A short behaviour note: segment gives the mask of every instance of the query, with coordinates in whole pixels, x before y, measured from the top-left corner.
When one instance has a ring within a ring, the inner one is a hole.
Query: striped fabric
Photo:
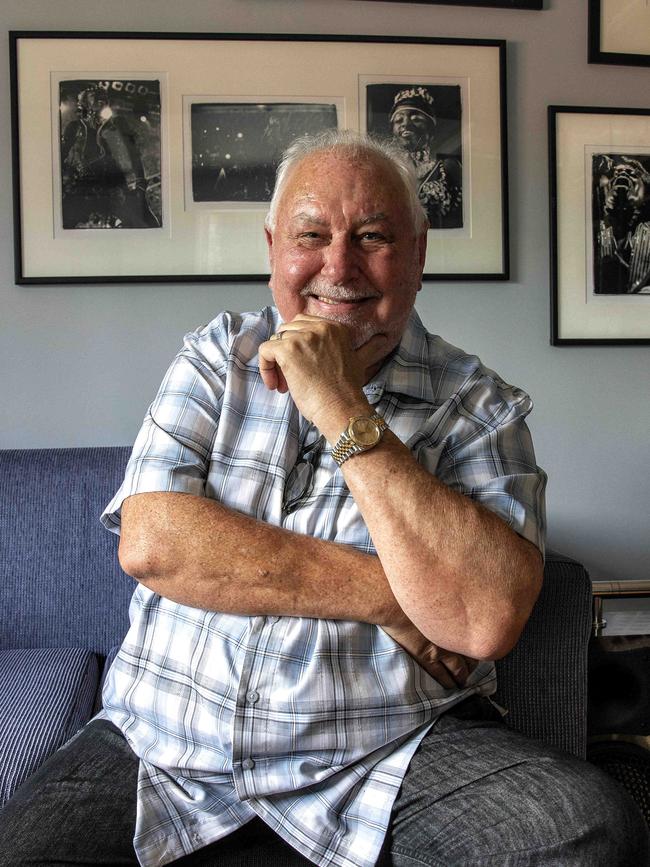
[[[91,716],[99,679],[98,661],[96,654],[81,648],[45,648],[41,649],[8,650],[0,653],[0,804],[5,802],[22,782],[39,767],[48,756],[66,742]]]
[[[103,697],[106,715],[121,728],[140,759],[135,847],[142,865],[164,865],[229,833],[257,815],[315,864],[367,867],[374,864],[382,844],[394,800],[414,750],[438,714],[473,692],[489,694],[496,688],[493,663],[479,664],[464,689],[446,690],[422,670],[383,630],[370,624],[291,617],[242,617],[198,610],[168,601],[140,586],[131,601],[131,628],[108,675]],[[279,327],[277,313],[269,307],[258,314],[224,314],[200,332],[188,336],[140,430],[122,487],[101,518],[109,529],[119,531],[121,502],[131,494],[149,491],[178,491],[208,496],[262,521],[374,553],[371,538],[328,448],[318,454],[313,491],[294,512],[282,511],[283,488],[301,448],[315,433],[288,396],[266,390],[258,373],[257,346]],[[415,313],[396,353],[365,390],[368,399],[423,466],[451,487],[481,501],[537,546],[542,546],[544,474],[537,468],[524,419],[532,405],[527,395],[503,382],[476,359],[427,334]]]

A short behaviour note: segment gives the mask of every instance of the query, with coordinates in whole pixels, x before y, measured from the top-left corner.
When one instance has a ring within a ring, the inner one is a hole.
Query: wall
[[[587,65],[587,3],[582,0],[545,0],[546,10],[539,12],[340,0],[187,0],[182,4],[87,0],[23,0],[0,7],[1,29],[330,33],[504,38],[508,40],[509,169],[511,213],[512,279],[506,283],[426,284],[419,296],[419,310],[428,328],[477,353],[504,376],[529,390],[537,403],[531,422],[539,463],[548,470],[549,544],[584,561],[595,578],[645,578],[649,577],[648,406],[648,347],[550,347],[549,342],[549,293],[546,104],[647,106],[650,68]],[[13,280],[9,86],[7,74],[0,89],[0,359],[0,448],[130,443],[141,418],[184,332],[210,319],[218,309],[255,309],[270,300],[265,285],[15,286]],[[0,44],[0,68],[8,71],[8,40]]]

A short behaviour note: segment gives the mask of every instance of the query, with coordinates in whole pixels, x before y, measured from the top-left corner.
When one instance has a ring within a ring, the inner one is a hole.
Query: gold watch
[[[343,431],[333,448],[331,454],[339,467],[349,458],[372,448],[380,442],[387,427],[385,420],[379,414],[375,413],[371,416],[359,416],[350,418],[347,428]]]

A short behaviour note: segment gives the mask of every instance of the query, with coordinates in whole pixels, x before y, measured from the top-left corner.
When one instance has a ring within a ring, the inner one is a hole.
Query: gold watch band
[[[350,418],[347,426],[332,449],[332,457],[340,467],[348,459],[354,455],[367,451],[372,448],[380,442],[388,426],[384,418],[376,412],[369,416],[358,416]],[[374,427],[374,432],[370,434],[370,438],[364,442],[365,437],[361,438],[355,435],[355,428],[371,422]]]

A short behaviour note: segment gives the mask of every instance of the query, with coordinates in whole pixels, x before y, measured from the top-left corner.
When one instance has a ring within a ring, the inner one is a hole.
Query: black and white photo
[[[162,225],[160,116],[161,112],[160,86],[157,80],[97,79],[61,80],[59,85],[61,195],[62,229],[136,229],[158,228]]]
[[[422,171],[421,192],[431,221],[424,270],[425,280],[506,280],[509,274],[506,108],[506,44],[504,40],[345,35],[204,34],[12,31],[9,44],[15,229],[15,277],[17,284],[254,281],[269,280],[268,247],[260,225],[268,208],[279,155],[299,136],[337,128],[398,134]],[[416,127],[427,128],[421,141],[400,125]]]
[[[269,202],[271,197],[276,170],[283,150],[300,135],[313,134],[328,128],[337,128],[336,104],[300,103],[242,103],[194,102],[191,106],[192,192],[194,202]]]
[[[650,294],[650,155],[645,156],[620,153],[599,153],[592,156],[592,208],[593,224],[594,294],[599,295],[614,295],[630,293]]]
[[[650,342],[650,109],[552,105],[548,107],[551,283],[551,345],[642,345]]]
[[[407,151],[413,162],[419,179],[419,196],[428,216],[431,230],[463,227],[462,152],[461,129],[461,85],[415,84],[369,84],[367,88],[367,130],[372,133],[391,136]]]

